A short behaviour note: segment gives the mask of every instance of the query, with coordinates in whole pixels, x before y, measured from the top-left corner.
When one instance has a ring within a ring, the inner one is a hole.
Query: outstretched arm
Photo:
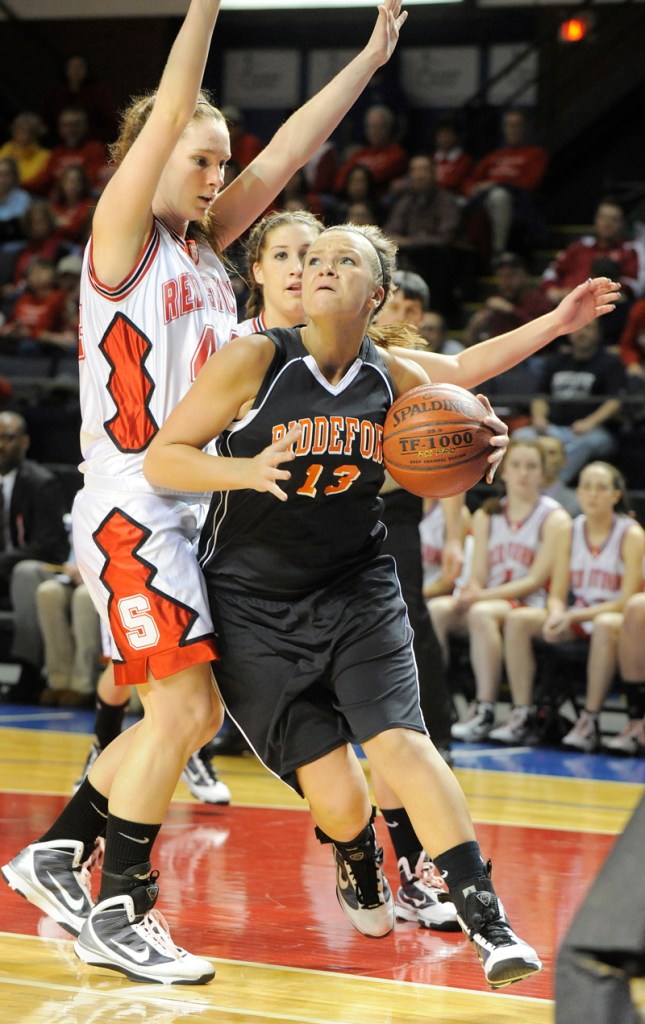
[[[620,285],[602,277],[588,280],[571,291],[555,309],[512,331],[472,346],[455,356],[448,356],[416,350],[404,350],[406,357],[419,363],[435,383],[443,382],[455,384],[465,388],[472,388],[516,365],[560,336],[573,332],[592,320],[612,311],[618,298]]]
[[[152,225],[152,202],[162,173],[172,151],[194,113],[214,27],[218,16],[221,0],[192,0],[183,23],[172,47],[157,92],[154,106],[146,123],[100,197],[93,219],[93,256],[98,275],[104,284],[115,285],[124,278],[134,265]]]
[[[398,41],[400,29],[407,17],[407,12],[402,12],[402,0],[384,0],[378,9],[377,23],[365,48],[319,92],[293,114],[277,132],[267,146],[215,200],[217,238],[220,247],[224,248],[237,237],[263,212],[289,179],[309,158],[330,135],[361,93],[376,70],[389,60]]]

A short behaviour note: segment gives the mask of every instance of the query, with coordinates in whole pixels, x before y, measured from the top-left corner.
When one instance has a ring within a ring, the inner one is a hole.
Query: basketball
[[[421,497],[444,498],[463,492],[479,481],[488,468],[488,458],[492,451],[489,441],[495,432],[481,421],[490,414],[480,400],[468,391],[456,385],[444,384],[428,384],[411,389],[395,401],[388,411],[384,425],[383,444],[384,465],[395,481],[406,490]]]

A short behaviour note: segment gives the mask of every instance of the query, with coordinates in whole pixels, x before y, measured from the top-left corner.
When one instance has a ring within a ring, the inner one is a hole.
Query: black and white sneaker
[[[201,749],[191,756],[186,765],[181,777],[193,796],[200,801],[205,803],[225,805],[231,802],[231,794],[226,784],[219,779],[213,766],[208,746]]]
[[[90,875],[87,863],[83,863],[84,843],[73,840],[57,840],[30,844],[0,870],[10,887],[54,920],[74,936],[78,936],[93,907],[90,889]]]
[[[74,784],[73,789],[73,795],[77,792],[86,778],[91,768],[102,752],[103,748],[94,739],[87,756],[86,761],[81,774]]]
[[[377,846],[374,828],[370,825],[371,839],[350,850],[341,850],[332,843],[335,858],[337,882],[336,889],[338,901],[348,919],[359,932],[370,937],[383,937],[393,930],[396,921],[393,898],[387,880],[382,872],[383,850]]]
[[[484,970],[487,981],[494,990],[522,980],[542,970],[542,964],[535,950],[514,934],[506,917],[502,903],[493,892],[476,890],[468,894],[465,900],[464,917],[458,916],[459,923],[474,947]]]
[[[159,912],[153,909],[159,893],[156,872],[143,879],[133,878],[133,887],[128,893],[110,896],[97,904],[86,921],[74,946],[77,956],[88,964],[117,971],[136,981],[170,984],[204,984],[214,978],[215,970],[208,960],[194,956],[175,944],[171,938],[167,923]]]
[[[427,854],[423,850],[413,872],[407,859],[403,856],[398,862],[401,885],[395,897],[395,911],[397,919],[416,922],[422,927],[443,931],[460,931],[455,905],[451,902],[445,880]]]

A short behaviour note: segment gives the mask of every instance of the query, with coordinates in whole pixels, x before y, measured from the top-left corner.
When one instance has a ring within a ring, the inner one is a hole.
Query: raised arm
[[[516,365],[560,336],[573,332],[592,320],[612,311],[618,298],[619,284],[603,277],[588,280],[571,291],[555,309],[514,330],[475,345],[454,356],[448,356],[416,350],[405,351],[406,357],[419,363],[426,371],[433,382],[446,382],[470,389]]]
[[[267,207],[297,169],[301,167],[329,136],[362,92],[376,70],[389,60],[398,41],[400,29],[407,17],[407,12],[402,12],[402,0],[384,0],[379,9],[375,27],[365,48],[319,92],[293,114],[276,133],[262,152],[215,200],[218,243],[223,248],[239,236]]]
[[[105,284],[114,285],[120,282],[133,267],[152,225],[152,202],[165,166],[176,144],[194,113],[214,27],[218,16],[221,0],[192,0],[183,23],[172,47],[158,88],[154,105],[148,119],[101,195],[93,219],[93,256],[98,275]]]

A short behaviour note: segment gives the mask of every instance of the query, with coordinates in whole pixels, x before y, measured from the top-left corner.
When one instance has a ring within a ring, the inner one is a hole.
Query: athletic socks
[[[107,822],[104,870],[113,875],[123,875],[134,866],[150,860],[152,847],[162,824],[151,824],[129,821],[110,814]]]
[[[490,862],[484,863],[478,843],[474,840],[460,844],[432,859],[436,867],[444,877],[449,888],[450,895],[460,917],[464,918],[466,898],[469,894],[475,891],[495,892],[490,877]]]
[[[124,716],[128,705],[127,701],[120,705],[112,705],[105,703],[97,694],[96,703],[95,734],[98,745],[102,750],[121,733],[122,729]]]
[[[638,720],[645,717],[645,682],[630,682],[623,679],[623,690],[627,699],[628,711],[628,716],[631,721]]]
[[[76,793],[50,828],[38,841],[45,842],[63,839],[75,839],[84,843],[84,860],[92,853],[95,839],[104,831],[108,817],[108,800],[93,787],[89,780],[85,779]]]
[[[388,833],[396,855],[397,863],[404,856],[411,867],[417,864],[422,850],[422,845],[418,838],[405,808],[401,807],[394,809],[381,809],[381,813],[388,828]]]

